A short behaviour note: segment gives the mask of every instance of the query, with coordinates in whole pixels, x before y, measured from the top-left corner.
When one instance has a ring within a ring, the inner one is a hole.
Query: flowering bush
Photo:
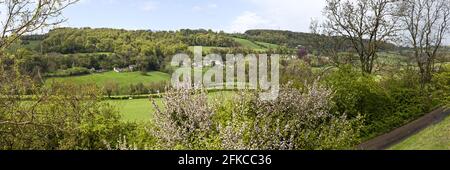
[[[303,90],[287,87],[281,90],[279,98],[273,101],[261,101],[255,92],[242,91],[231,100],[224,102],[220,105],[211,104],[205,92],[185,90],[170,90],[165,98],[163,107],[153,104],[157,109],[154,120],[156,126],[154,134],[165,148],[172,149],[214,149],[251,150],[255,149],[286,150],[319,149],[349,149],[358,143],[359,131],[362,125],[360,116],[349,120],[345,115],[341,116],[331,113],[333,92],[314,83]]]
[[[228,125],[221,134],[225,149],[289,150],[318,149],[347,149],[352,147],[358,143],[358,139],[359,131],[362,125],[360,116],[350,120],[344,115],[338,117],[331,113],[333,92],[315,83],[306,87],[303,91],[293,88],[286,87],[282,89],[278,99],[274,101],[262,101],[258,99],[256,95],[252,95],[240,96],[241,99],[236,99],[233,101],[242,101],[231,109],[231,117],[228,122]]]
[[[153,120],[154,127],[153,134],[160,140],[159,143],[164,149],[202,149],[209,148],[208,144],[213,134],[213,126],[212,117],[214,113],[213,107],[208,102],[207,91],[176,90],[170,90],[163,96],[164,102],[163,106],[158,106],[154,100],[153,105],[156,109]]]

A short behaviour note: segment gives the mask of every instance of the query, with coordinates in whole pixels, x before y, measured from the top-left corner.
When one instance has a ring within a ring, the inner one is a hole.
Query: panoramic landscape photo
[[[232,0],[228,1],[212,0],[0,0],[0,150],[450,150],[450,0]]]

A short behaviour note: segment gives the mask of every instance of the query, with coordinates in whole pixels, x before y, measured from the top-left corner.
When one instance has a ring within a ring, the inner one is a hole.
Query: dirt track
[[[450,109],[440,108],[404,126],[396,129],[389,133],[385,134],[363,143],[356,147],[361,150],[383,150],[388,148],[419,132],[424,129],[431,125],[436,124],[440,122],[450,115]]]

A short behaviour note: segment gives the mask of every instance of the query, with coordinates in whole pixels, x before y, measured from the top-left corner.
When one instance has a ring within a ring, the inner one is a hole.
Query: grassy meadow
[[[150,72],[144,75],[139,72],[129,72],[119,73],[112,71],[108,71],[110,72],[92,74],[80,76],[64,77],[48,78],[45,83],[58,82],[70,83],[83,84],[89,84],[93,83],[99,86],[103,86],[109,82],[114,82],[121,86],[126,86],[131,84],[144,83],[144,84],[149,83],[162,82],[170,80],[170,75],[166,73],[156,71]]]
[[[137,122],[146,122],[150,121],[155,110],[152,103],[149,99],[132,99],[128,100],[110,100],[104,101],[116,107],[122,116],[122,121]],[[224,91],[220,92],[212,92],[208,94],[210,101],[213,102],[214,100],[223,101],[232,98],[235,93],[230,91]],[[155,102],[160,106],[164,105],[163,104],[163,99],[159,98],[154,98]]]
[[[251,49],[257,51],[262,52],[268,49],[272,48],[272,49],[280,47],[279,46],[279,45],[263,42],[255,42],[245,39],[237,38],[233,38],[241,47]],[[203,46],[202,49],[205,53],[210,53],[212,48],[213,49],[215,48],[218,49],[228,49],[231,47],[221,47],[207,46]],[[194,48],[194,46],[189,46],[189,51],[193,52]]]
[[[446,150],[450,149],[450,116],[447,119],[440,123],[432,126],[407,139],[404,141],[394,146],[389,149],[396,150]]]
[[[122,120],[126,121],[135,122],[146,122],[150,121],[152,117],[152,113],[154,113],[154,108],[151,103],[149,99],[135,99],[131,100],[111,100],[105,101],[108,103],[117,108],[120,113],[122,117]],[[155,99],[155,100],[158,104],[162,104],[162,99]]]

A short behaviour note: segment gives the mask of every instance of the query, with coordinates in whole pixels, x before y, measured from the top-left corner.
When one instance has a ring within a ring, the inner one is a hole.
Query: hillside
[[[295,48],[299,45],[310,47],[314,48],[314,43],[313,45],[312,40],[317,39],[317,35],[312,34],[310,33],[298,32],[279,30],[272,30],[258,29],[253,30],[249,30],[242,34],[233,34],[233,36],[253,41],[265,42],[273,44],[283,45],[291,48]],[[385,43],[382,46],[382,50],[392,50],[396,48],[395,44]],[[328,37],[331,38],[340,38],[338,37]]]

